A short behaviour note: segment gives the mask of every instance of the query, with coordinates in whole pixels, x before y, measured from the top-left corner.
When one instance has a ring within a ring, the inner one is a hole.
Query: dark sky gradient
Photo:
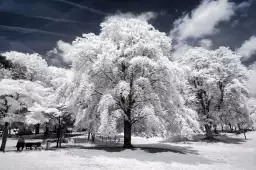
[[[156,20],[151,23],[158,29],[167,33],[172,29],[174,20],[178,18],[183,14],[191,11],[200,4],[200,0],[69,0],[70,3],[62,2],[62,0],[0,0],[0,52],[15,50],[23,52],[36,52],[43,54],[53,48],[58,40],[70,42],[77,36],[79,36],[83,33],[93,32],[98,33],[100,23],[107,14],[114,14],[119,11],[124,12],[131,12],[137,14],[150,11],[155,12],[159,14]],[[247,9],[238,12],[232,17],[230,21],[219,25],[220,32],[208,38],[212,39],[215,47],[222,45],[231,47],[233,49],[240,47],[243,42],[253,35],[256,35],[256,4],[254,0],[252,5]],[[251,63],[256,59],[255,55],[245,63]],[[243,0],[233,0],[236,4],[243,2]],[[235,22],[239,23],[234,26]]]

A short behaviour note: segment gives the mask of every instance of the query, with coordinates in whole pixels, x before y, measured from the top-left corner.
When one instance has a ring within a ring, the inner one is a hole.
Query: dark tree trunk
[[[224,132],[223,124],[221,124],[222,132]]]
[[[9,126],[8,130],[9,130],[8,136],[11,137],[11,128]]]
[[[61,119],[59,116],[58,120],[59,122],[59,126],[57,130],[57,148],[60,147],[61,147],[61,134],[62,136],[61,131],[61,120],[59,119]]]
[[[62,130],[59,128],[57,131],[57,148],[60,147],[61,147],[62,134]]]
[[[2,138],[2,142],[1,146],[0,151],[4,151],[3,152],[5,151],[6,141],[7,143],[8,131],[8,127],[9,123],[7,122],[5,122],[3,134]]]
[[[95,142],[95,133],[94,133],[92,134],[91,135],[93,145]]]
[[[217,134],[218,134],[217,127],[217,125],[214,125],[214,133]]]
[[[91,135],[90,131],[88,131],[88,140],[90,140],[90,135]]]
[[[44,133],[44,137],[47,137],[45,138],[49,137],[49,127],[47,125]]]
[[[217,128],[215,126],[214,129],[215,134],[218,134]]]
[[[244,132],[244,136],[246,140],[247,139],[246,136],[246,130],[242,131]]]
[[[208,139],[212,140],[213,138],[212,129],[211,131],[211,126],[207,124],[205,125],[206,135],[206,139]]]
[[[40,124],[39,123],[35,125],[35,134],[39,134],[40,130]]]
[[[131,135],[132,125],[130,121],[126,120],[124,120],[124,143],[123,148],[133,148],[132,144],[131,143]]]
[[[232,126],[229,122],[230,132],[233,132]]]
[[[60,133],[58,128],[57,133],[57,144],[56,146],[58,149],[59,145],[59,139]]]
[[[241,132],[241,129],[240,124],[237,124],[239,132],[240,130]]]
[[[62,137],[63,133],[62,135],[62,129],[60,129],[60,134],[59,143],[59,147],[61,147],[62,141]]]

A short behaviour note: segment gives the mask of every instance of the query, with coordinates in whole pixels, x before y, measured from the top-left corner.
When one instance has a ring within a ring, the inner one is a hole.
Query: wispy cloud
[[[131,12],[125,13],[119,12],[114,15],[109,16],[105,18],[106,20],[110,18],[116,18],[114,19],[125,18],[136,18],[140,20],[147,21],[152,20],[157,18],[157,13],[149,11],[150,12],[139,13],[141,14],[136,14]]]
[[[0,25],[0,29],[3,29],[12,31],[16,31],[24,33],[36,33],[34,32],[50,35],[64,37],[74,37],[72,36],[71,36],[64,34],[57,33],[43,30],[37,29],[27,28],[21,27],[17,27],[4,25]]]
[[[0,41],[2,39],[6,39],[8,37],[4,36],[0,36]]]
[[[248,85],[249,88],[254,96],[255,98],[256,96],[256,62],[254,63],[253,64],[249,66],[250,72],[251,73],[249,78]]]
[[[29,17],[41,19],[43,19],[56,22],[61,22],[74,23],[78,23],[82,24],[83,23],[78,21],[72,20],[58,18],[54,18],[45,16],[27,16]]]
[[[202,47],[203,47],[207,49],[211,49],[211,48],[213,44],[212,40],[208,39],[203,39],[199,41],[199,45]]]
[[[52,0],[55,1],[62,2],[68,4],[79,8],[82,9],[95,13],[101,15],[107,15],[109,14],[102,11],[92,8],[86,6],[76,3],[65,0]]]
[[[19,41],[10,41],[9,44],[10,45],[12,49],[14,49],[18,51],[25,51],[31,53],[36,53],[36,51],[35,51],[31,48],[29,46],[25,45],[26,44]]]
[[[57,42],[57,44],[56,48],[55,48],[52,50],[48,52],[48,55],[60,56],[63,60],[65,62],[69,64],[71,64],[74,59],[75,58],[70,57],[70,52],[71,52],[73,47],[72,45],[61,40]]]
[[[236,50],[237,53],[243,57],[242,59],[244,60],[249,59],[252,55],[256,54],[256,36],[251,36],[250,39],[245,41],[241,46],[241,47]]]
[[[55,22],[59,22],[74,23],[78,23],[82,24],[84,23],[75,20],[71,20],[62,18],[55,18],[47,16],[40,16],[34,15],[36,16],[32,15],[26,15],[26,14],[15,11],[7,10],[5,11],[4,9],[3,11],[14,14],[30,18],[35,18],[47,20]],[[1,7],[0,10],[1,12]]]
[[[239,9],[242,9],[250,7],[252,3],[252,0],[247,0],[249,1],[244,1],[241,3],[237,5],[238,10]]]
[[[216,30],[216,26],[222,21],[226,21],[230,20],[231,16],[233,16],[236,8],[235,5],[227,0],[209,1],[211,0],[203,0],[201,4],[195,9],[191,12],[191,17],[188,13],[183,17],[175,21],[174,25],[175,25],[173,30],[171,31],[171,35],[180,41],[185,40],[188,38],[201,38],[207,35],[215,34]]]

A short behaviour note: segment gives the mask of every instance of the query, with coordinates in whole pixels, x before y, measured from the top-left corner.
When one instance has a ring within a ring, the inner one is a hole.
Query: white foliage
[[[92,121],[94,128],[105,134],[116,133],[117,121],[124,120],[137,124],[141,123],[140,129],[146,128],[144,132],[150,135],[163,135],[170,134],[169,121],[175,118],[174,114],[181,114],[180,109],[184,111],[184,119],[186,119],[186,110],[183,109],[185,103],[182,95],[180,95],[181,88],[186,86],[185,79],[179,79],[179,76],[183,78],[184,76],[183,68],[179,67],[178,64],[170,61],[171,43],[171,39],[164,34],[158,31],[144,20],[131,17],[115,16],[110,16],[101,25],[102,29],[100,35],[90,34],[86,34],[72,42],[73,50],[69,52],[70,56],[76,56],[72,66],[74,73],[72,88],[68,85],[63,87],[64,92],[63,94],[68,95],[67,99],[71,100],[70,105],[77,114],[77,118],[76,125],[89,127]],[[195,124],[187,123],[189,128]],[[191,120],[195,118],[190,114]]]
[[[11,61],[11,62],[15,64],[19,64],[22,66],[26,67],[26,78],[29,80],[34,80],[32,81],[39,80],[44,80],[44,82],[47,75],[47,64],[45,60],[38,54],[28,54],[12,51],[11,52],[7,52],[2,54],[4,56],[6,56],[6,59]]]
[[[52,101],[53,92],[50,88],[46,88],[39,83],[41,82],[33,82],[25,80],[20,80],[4,79],[0,81],[0,96],[11,95],[15,97],[7,97],[8,105],[10,108],[8,109],[8,113],[5,113],[6,115],[4,119],[1,119],[7,121],[5,120],[9,119],[9,121],[14,121],[16,117],[17,118],[16,121],[25,121],[25,119],[20,117],[23,117],[19,114],[15,114],[17,116],[13,116],[14,114],[15,113],[21,109],[25,107],[26,108],[30,111],[32,115],[27,115],[26,119],[28,123],[36,122],[45,121],[42,117],[34,115],[34,113],[39,114],[35,112],[43,111],[49,106]]]
[[[117,95],[119,95],[127,99],[128,95],[129,95],[130,91],[131,90],[129,85],[128,83],[124,81],[120,81],[117,86],[114,90],[114,93]]]
[[[198,111],[200,120],[205,123],[215,123],[225,119],[225,117],[227,121],[230,115],[227,114],[225,109],[229,110],[226,104],[233,99],[228,98],[228,92],[233,93],[229,88],[235,89],[234,85],[235,86],[240,89],[239,87],[243,87],[242,89],[246,89],[246,85],[248,80],[248,71],[241,63],[238,56],[233,52],[227,48],[221,47],[215,50],[207,50],[201,47],[189,50],[184,56],[179,59],[179,62],[185,66],[189,66],[188,77],[191,87],[190,92],[196,94],[196,101],[193,105],[197,105],[197,108],[194,108]],[[236,107],[237,104],[232,103],[229,107]],[[240,103],[246,103],[244,100]]]

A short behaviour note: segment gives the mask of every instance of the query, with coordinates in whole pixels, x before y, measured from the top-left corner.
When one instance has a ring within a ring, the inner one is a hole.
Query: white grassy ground
[[[142,147],[141,149],[131,150],[123,150],[120,148],[110,148],[106,149],[102,148],[94,149],[90,149],[91,145],[89,144],[85,145],[84,148],[71,148],[53,151],[25,151],[18,153],[10,150],[15,150],[16,141],[12,140],[8,140],[7,152],[3,153],[0,153],[0,169],[7,170],[81,170],[109,170],[124,170],[128,169],[145,170],[166,170],[188,170],[194,169],[205,170],[234,170],[239,169],[252,170],[256,170],[256,132],[249,132],[247,141],[243,142],[243,136],[238,136],[234,135],[220,138],[226,142],[211,143],[201,142],[190,142],[170,143],[169,140],[163,140],[158,138],[150,139],[146,139],[135,137],[133,139],[134,145]],[[149,149],[151,148],[165,148],[163,149]]]

